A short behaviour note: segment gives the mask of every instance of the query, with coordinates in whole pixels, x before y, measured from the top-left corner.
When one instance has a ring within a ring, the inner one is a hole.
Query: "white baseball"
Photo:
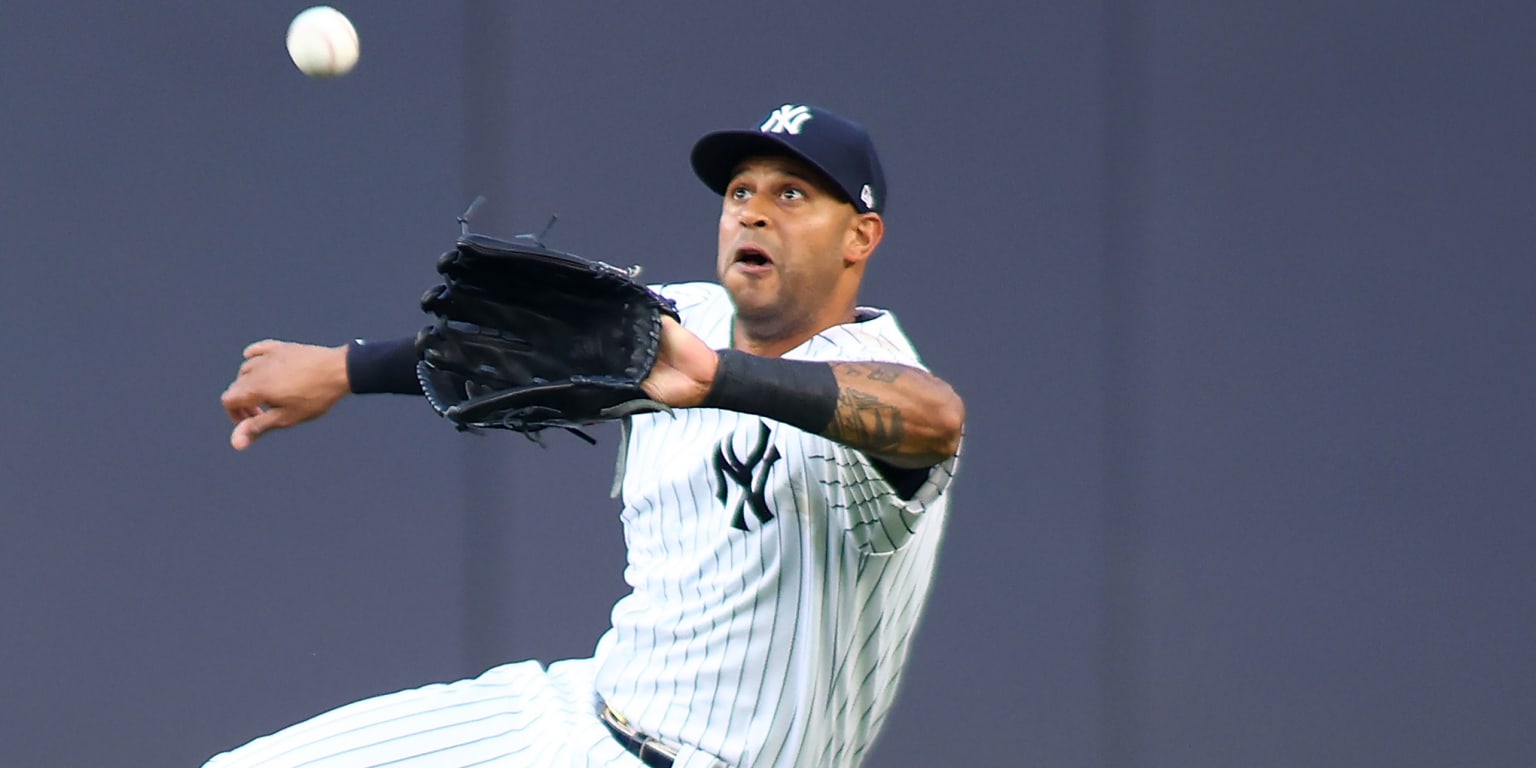
[[[360,53],[358,36],[350,20],[340,12],[329,6],[315,6],[302,11],[294,17],[288,29],[286,42],[289,54],[296,66],[308,76],[319,78],[337,77],[348,73],[357,62]]]

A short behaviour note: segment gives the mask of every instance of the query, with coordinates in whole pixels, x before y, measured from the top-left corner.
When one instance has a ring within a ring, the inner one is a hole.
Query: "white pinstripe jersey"
[[[769,419],[713,409],[688,409],[633,417],[625,446],[621,513],[629,556],[625,577],[632,589],[612,610],[612,626],[595,648],[596,686],[602,697],[644,732],[718,755],[733,766],[851,766],[859,763],[888,714],[925,600],[942,534],[954,458],[932,469],[926,482],[910,500],[902,500],[862,453]],[[792,359],[896,362],[921,367],[917,355],[890,313],[861,309],[862,321],[830,328],[784,356]],[[734,307],[719,284],[693,283],[657,287],[677,302],[683,324],[715,348],[730,347]]]

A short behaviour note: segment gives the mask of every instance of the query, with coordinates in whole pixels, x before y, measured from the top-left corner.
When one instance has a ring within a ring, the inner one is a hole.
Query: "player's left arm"
[[[928,372],[911,366],[882,362],[834,362],[826,364],[831,367],[837,386],[836,404],[831,423],[818,434],[863,452],[892,466],[903,468],[925,468],[939,463],[958,453],[965,417],[964,402],[949,384]]]
[[[768,417],[831,439],[894,467],[914,469],[937,465],[958,453],[965,419],[965,404],[949,384],[921,368],[886,362],[816,362],[760,357],[733,350],[716,352],[676,322],[664,322],[662,355],[643,387],[653,398],[675,407],[715,407]]]

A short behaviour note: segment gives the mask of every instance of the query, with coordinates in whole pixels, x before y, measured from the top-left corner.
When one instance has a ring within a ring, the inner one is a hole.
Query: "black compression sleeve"
[[[839,388],[830,363],[789,360],[756,356],[733,349],[719,350],[719,363],[714,382],[702,405],[767,417],[815,434],[822,434],[831,424],[836,411]]]
[[[357,339],[348,344],[346,365],[351,392],[358,394],[392,393],[397,394],[423,394],[416,372],[417,357],[414,337],[376,342]]]

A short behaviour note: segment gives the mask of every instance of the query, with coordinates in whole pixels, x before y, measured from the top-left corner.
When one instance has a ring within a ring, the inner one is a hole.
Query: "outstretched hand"
[[[243,352],[245,360],[240,367],[236,378],[221,395],[221,403],[235,425],[230,437],[231,447],[242,451],[268,430],[290,427],[322,416],[351,391],[346,370],[346,346],[327,347],[287,342],[268,339],[251,344]]]
[[[719,359],[717,352],[696,335],[670,317],[662,317],[662,336],[657,360],[650,374],[641,384],[642,389],[654,400],[676,408],[696,407],[702,402],[712,386]]]

